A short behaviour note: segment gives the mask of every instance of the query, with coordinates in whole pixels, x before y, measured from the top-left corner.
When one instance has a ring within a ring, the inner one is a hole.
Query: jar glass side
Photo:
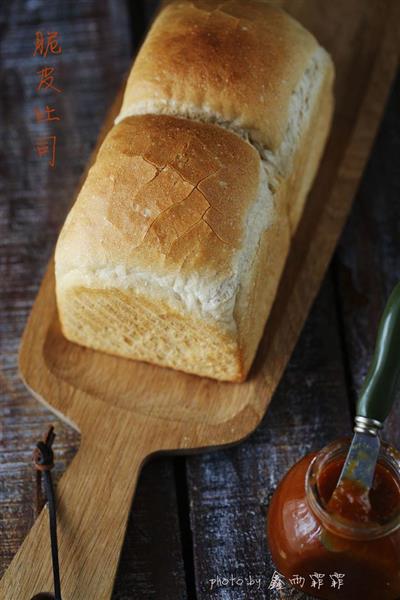
[[[378,527],[349,527],[349,523],[343,536],[343,524],[329,514],[318,490],[318,478],[330,461],[346,455],[349,445],[349,439],[342,439],[331,444],[318,453],[309,454],[292,467],[280,483],[272,498],[268,514],[268,540],[273,560],[278,571],[289,580],[303,582],[302,586],[294,585],[303,591],[321,599],[348,598],[362,598],[366,600],[394,600],[400,598],[400,530],[397,515]],[[398,452],[385,445],[382,450],[380,459],[390,466],[392,475],[400,482],[400,464]],[[316,589],[315,574],[324,574],[324,585]],[[337,587],[337,575],[343,575],[340,593]]]

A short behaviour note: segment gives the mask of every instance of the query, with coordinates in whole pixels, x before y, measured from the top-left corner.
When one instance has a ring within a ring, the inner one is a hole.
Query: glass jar
[[[400,456],[398,452],[386,444],[382,444],[373,489],[370,496],[379,519],[359,521],[328,511],[327,504],[334,489],[349,448],[350,439],[342,439],[334,442],[319,452],[309,454],[292,467],[280,483],[272,498],[268,514],[267,534],[272,558],[278,571],[299,589],[321,599],[382,600],[400,600]]]

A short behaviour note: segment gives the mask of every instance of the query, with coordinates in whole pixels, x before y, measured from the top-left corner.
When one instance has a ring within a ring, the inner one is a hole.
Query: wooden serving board
[[[53,261],[49,265],[25,331],[20,350],[20,369],[26,384],[39,399],[81,432],[81,448],[58,486],[59,537],[63,600],[106,600],[110,598],[130,507],[141,466],[150,455],[159,451],[189,451],[235,443],[250,435],[263,416],[290,356],[340,235],[375,135],[398,60],[400,3],[395,0],[289,0],[283,5],[315,34],[332,55],[336,66],[336,109],[331,136],[302,220],[296,235],[273,309],[248,380],[241,384],[222,383],[146,364],[109,356],[71,344],[61,336],[55,303]],[[0,584],[0,598],[6,600],[29,600],[34,594],[52,589],[50,552],[48,540],[47,511],[43,511],[15,557]],[[120,102],[118,98],[99,138],[109,129]]]

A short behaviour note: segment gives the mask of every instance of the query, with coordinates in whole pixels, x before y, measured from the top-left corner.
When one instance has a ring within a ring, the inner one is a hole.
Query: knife
[[[380,322],[374,355],[360,394],[357,403],[353,438],[335,490],[332,497],[336,494],[339,487],[346,481],[354,482],[366,491],[370,491],[373,481],[380,448],[380,432],[394,402],[396,389],[400,373],[400,281],[391,293]]]

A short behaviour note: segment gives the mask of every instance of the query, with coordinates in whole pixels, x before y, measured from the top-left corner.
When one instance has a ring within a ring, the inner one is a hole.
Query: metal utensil
[[[398,283],[389,298],[380,322],[374,355],[356,406],[356,413],[353,439],[332,498],[333,498],[344,481],[355,482],[367,491],[371,488],[373,481],[380,448],[380,432],[392,406],[400,373],[400,283]]]

